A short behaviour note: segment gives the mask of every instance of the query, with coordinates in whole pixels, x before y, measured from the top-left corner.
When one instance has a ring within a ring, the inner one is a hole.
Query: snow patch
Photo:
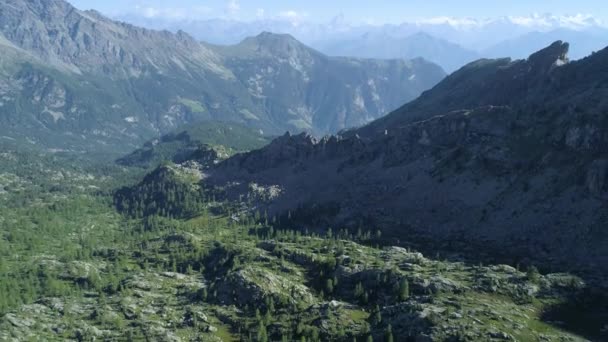
[[[164,121],[170,126],[175,126],[175,119],[172,117],[168,115],[164,115],[163,119],[164,118],[165,119]]]
[[[365,101],[361,93],[361,91],[360,87],[357,87],[356,90],[354,102],[355,108],[361,110],[361,111],[365,110]]]
[[[368,82],[368,84],[371,90],[371,94],[372,98],[375,102],[379,102],[380,100],[380,95],[378,94],[376,85],[374,80],[373,79],[369,79]]]
[[[257,116],[247,109],[241,109],[239,112],[244,115],[245,118],[249,120],[254,120],[258,121],[260,120]]]
[[[45,107],[45,110],[41,113],[44,114],[48,114],[52,117],[54,122],[56,123],[60,120],[65,120],[65,116],[62,112],[54,111],[47,108],[49,107]]]
[[[249,87],[248,88],[250,94],[255,97],[261,98],[266,97],[262,94],[264,93],[263,82],[263,76],[257,73],[254,77],[250,77],[248,80]]]
[[[558,58],[554,64],[556,67],[560,67],[567,64],[567,61],[563,59],[560,58],[559,60]]]
[[[180,59],[175,56],[174,55],[171,59],[181,70],[186,71],[188,71],[187,70],[184,64]]]

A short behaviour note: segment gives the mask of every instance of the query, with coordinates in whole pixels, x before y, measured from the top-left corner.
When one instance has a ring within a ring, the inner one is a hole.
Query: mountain
[[[437,64],[441,66],[448,72],[452,72],[479,57],[477,53],[445,40],[436,38],[423,32],[419,32],[403,38],[395,37],[385,34],[366,33],[366,34],[357,39],[344,41],[329,41],[320,43],[315,47],[329,55],[352,56],[367,58],[382,58],[386,59],[395,58],[404,58],[408,59],[419,57]]]
[[[215,48],[226,58],[225,65],[232,70],[237,70],[239,79],[246,85],[249,93],[261,107],[256,113],[265,110],[273,122],[282,122],[286,128],[298,131],[305,130],[324,134],[338,131],[346,127],[359,126],[369,122],[396,107],[405,99],[415,99],[423,89],[428,89],[444,76],[444,72],[437,66],[421,59],[414,59],[410,61],[396,60],[379,60],[329,57],[307,47],[288,35],[279,35],[268,33],[263,33],[258,36],[246,39],[238,45]],[[245,112],[246,116],[252,120],[258,120],[257,115],[251,112]]]
[[[586,57],[593,52],[598,51],[608,45],[608,30],[602,29],[583,31],[564,29],[558,29],[547,32],[533,32],[525,34],[516,38],[501,42],[481,52],[482,55],[488,57],[503,57],[522,58],[557,40],[565,40],[571,43],[573,47],[569,54],[572,59],[578,59]]]
[[[200,19],[200,15],[195,14],[176,19],[159,16],[151,16],[140,13],[131,13],[117,17],[117,19],[150,28],[176,31],[183,30],[191,34],[197,39],[218,44],[234,44],[249,36],[253,36],[265,31],[290,34],[307,44],[317,46],[334,41],[345,41],[359,40],[364,34],[385,35],[401,39],[419,32],[424,32],[438,38],[455,43],[469,50],[482,51],[503,41],[510,40],[532,32],[549,32],[555,30],[591,31],[606,28],[607,24],[591,15],[578,14],[570,15],[537,14],[525,16],[505,16],[490,18],[453,17],[441,16],[424,18],[395,24],[361,23],[350,22],[344,15],[339,15],[326,22],[311,21],[306,18],[273,17],[271,16],[261,17],[248,21],[231,18],[222,18]]]
[[[347,127],[362,125],[413,99],[445,76],[439,67],[421,60],[407,61],[381,61],[327,57],[301,44],[290,36],[266,34],[251,38],[229,48],[201,43],[183,32],[154,31],[111,20],[94,11],[80,11],[63,1],[9,0],[0,3],[0,43],[4,47],[0,62],[0,135],[54,149],[88,151],[101,149],[125,153],[148,140],[190,123],[206,120],[224,121],[244,124],[269,134],[305,130],[318,134],[336,132]],[[289,54],[276,57],[262,51],[275,51],[282,47],[291,47]],[[327,91],[332,97],[318,96],[320,91]]]
[[[221,44],[231,44],[264,31],[287,33],[329,55],[350,56],[373,58],[405,58],[422,57],[440,65],[448,72],[452,72],[469,62],[481,57],[490,58],[510,57],[523,58],[557,40],[565,40],[572,43],[571,58],[578,59],[586,56],[606,45],[606,23],[588,15],[559,16],[550,14],[523,16],[506,16],[494,18],[475,18],[435,17],[395,24],[374,25],[350,23],[341,15],[328,22],[315,23],[304,20],[293,21],[286,18],[262,18],[248,22],[219,18],[204,20],[194,18],[178,21],[159,18],[148,18],[132,14],[121,19],[148,27],[168,29],[174,31],[185,30],[199,39]]]
[[[262,149],[233,157],[209,171],[204,183],[222,186],[227,197],[249,195],[250,200],[257,197],[258,210],[304,218],[314,226],[355,227],[362,225],[380,228],[388,241],[424,241],[431,245],[489,255],[511,263],[538,263],[555,269],[597,272],[605,271],[608,241],[603,222],[608,214],[604,203],[607,197],[608,155],[605,132],[608,127],[606,118],[608,83],[608,48],[579,61],[571,62],[567,59],[568,43],[557,42],[524,60],[497,59],[475,61],[456,72],[416,100],[365,127],[319,140],[307,135],[284,135]],[[248,189],[252,183],[259,189],[273,189],[274,197],[257,196]]]

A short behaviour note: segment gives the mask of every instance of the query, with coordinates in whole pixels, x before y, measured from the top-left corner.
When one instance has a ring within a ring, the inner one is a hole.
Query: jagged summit
[[[555,66],[561,66],[569,62],[569,58],[568,60],[569,43],[564,42],[560,41],[557,41],[552,44],[546,48],[535,53],[530,56],[527,61],[530,65],[533,70],[537,70],[540,72],[545,72],[549,70]]]

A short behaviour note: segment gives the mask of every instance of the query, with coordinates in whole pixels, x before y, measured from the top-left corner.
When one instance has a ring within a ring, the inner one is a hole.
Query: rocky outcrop
[[[287,277],[256,267],[246,267],[229,274],[221,282],[218,286],[218,300],[224,304],[237,304],[242,305],[246,304],[254,306],[264,303],[266,299],[273,298],[274,301],[278,302],[286,300],[292,304],[302,303],[309,305],[314,302],[315,298],[310,291],[305,285],[297,283]]]

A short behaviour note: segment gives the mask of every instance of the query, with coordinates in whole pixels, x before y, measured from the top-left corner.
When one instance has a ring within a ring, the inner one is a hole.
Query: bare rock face
[[[130,25],[114,22],[93,11],[80,11],[64,1],[16,0],[9,0],[7,4],[3,5],[0,14],[0,29],[5,37],[23,49],[32,52],[52,65],[66,68],[76,72],[98,71],[123,76],[137,76],[144,72],[146,67],[151,67],[166,70],[180,58],[197,55],[200,66],[210,70],[218,68],[219,57],[182,32],[175,36],[167,32],[158,32],[137,28]]]
[[[283,190],[277,198],[260,202],[259,206],[275,215],[300,210],[317,222],[325,222],[328,226],[353,225],[363,222],[383,229],[383,237],[398,239],[430,239],[436,242],[461,243],[469,248],[490,250],[492,254],[503,249],[510,261],[528,257],[563,268],[578,267],[597,271],[606,260],[608,242],[601,232],[606,211],[602,198],[606,186],[608,110],[605,87],[595,86],[608,81],[604,50],[577,62],[567,62],[568,43],[557,42],[522,61],[499,60],[474,62],[452,75],[415,101],[365,127],[318,141],[306,136],[283,136],[263,149],[229,159],[210,171],[206,181],[214,184],[255,183],[261,186],[277,186]],[[229,186],[231,194],[243,193],[243,188]]]

